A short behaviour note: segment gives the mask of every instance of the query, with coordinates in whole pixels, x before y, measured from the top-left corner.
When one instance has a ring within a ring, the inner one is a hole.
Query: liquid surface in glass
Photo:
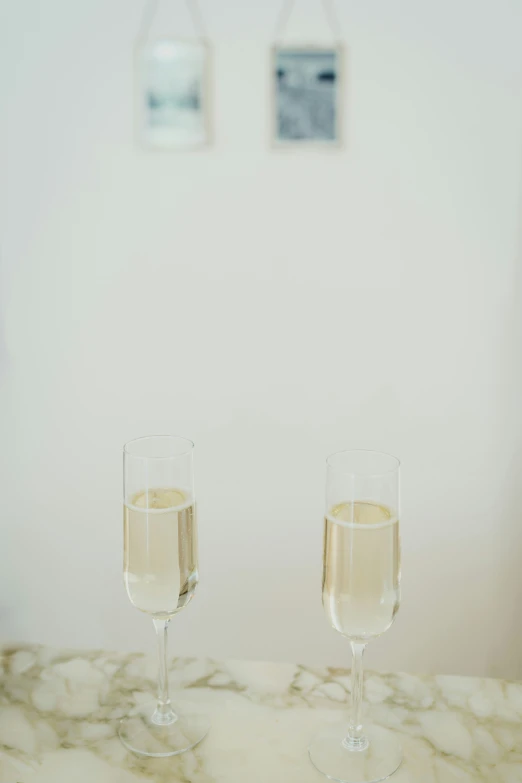
[[[383,505],[366,501],[342,503],[333,507],[325,519],[323,577],[323,606],[333,627],[344,636],[355,641],[365,641],[380,635],[389,628],[399,607],[400,597],[400,551],[399,522],[390,509]]]
[[[186,491],[174,488],[159,488],[135,493],[124,507],[124,581],[130,601],[138,609],[156,618],[171,617],[186,606],[193,597],[198,581],[197,542],[197,528],[194,502]]]

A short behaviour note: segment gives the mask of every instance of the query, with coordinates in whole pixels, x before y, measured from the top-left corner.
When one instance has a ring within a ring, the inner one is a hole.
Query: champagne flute
[[[170,436],[153,436],[130,441],[124,447],[124,580],[129,599],[136,608],[152,617],[157,636],[159,661],[158,692],[157,703],[140,705],[120,723],[119,735],[124,745],[133,752],[146,756],[161,757],[176,755],[192,748],[204,738],[209,728],[208,718],[200,715],[181,715],[174,710],[169,698],[167,656],[167,633],[170,619],[187,606],[193,598],[198,582],[197,526],[193,474],[193,443],[183,438]]]
[[[392,775],[402,763],[402,751],[394,733],[373,725],[363,729],[361,715],[363,691],[363,656],[367,643],[383,634],[392,624],[400,602],[399,474],[400,463],[394,456],[370,451],[343,451],[330,456],[327,461],[326,508],[324,535],[322,600],[324,609],[334,629],[350,641],[352,652],[352,709],[348,724],[328,726],[309,746],[310,759],[316,768],[330,779],[344,783],[374,783]]]

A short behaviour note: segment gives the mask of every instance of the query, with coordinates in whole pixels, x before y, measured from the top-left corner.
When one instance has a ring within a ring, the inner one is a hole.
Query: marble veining
[[[181,783],[318,783],[327,780],[312,768],[307,755],[307,743],[326,722],[338,721],[349,702],[350,682],[348,670],[259,662],[176,659],[172,662],[170,678],[173,702],[182,710],[209,714],[212,722],[211,733],[198,748],[179,757],[149,760],[132,755],[121,745],[116,732],[119,719],[137,703],[150,699],[155,688],[156,662],[141,655],[98,651],[67,651],[34,646],[3,647],[0,660],[0,783]],[[367,673],[365,681],[366,709],[372,720],[400,735],[406,761],[392,780],[396,783],[470,783],[476,781],[522,783],[522,685],[505,681],[458,677],[422,677],[405,674]]]

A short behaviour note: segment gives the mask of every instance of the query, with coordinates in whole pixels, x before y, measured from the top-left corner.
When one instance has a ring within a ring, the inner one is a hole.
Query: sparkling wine
[[[157,618],[171,617],[186,606],[193,597],[198,581],[196,509],[192,498],[183,490],[171,488],[159,488],[135,493],[124,507],[124,581],[130,600],[135,607]]]
[[[399,522],[390,509],[383,505],[369,502],[340,503],[332,508],[325,518],[323,584],[323,606],[334,628],[350,640],[365,641],[380,635],[389,628],[399,607],[400,595],[400,553]]]

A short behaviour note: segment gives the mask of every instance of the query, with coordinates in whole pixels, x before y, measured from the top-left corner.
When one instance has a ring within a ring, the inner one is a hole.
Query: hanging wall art
[[[339,148],[343,142],[343,121],[345,106],[345,50],[340,40],[340,29],[333,7],[323,0],[322,5],[334,39],[332,45],[317,44],[287,45],[283,40],[289,17],[293,8],[294,0],[289,0],[283,7],[277,29],[276,42],[272,48],[271,67],[272,99],[272,139],[275,146],[280,147],[322,146]]]
[[[196,149],[209,144],[211,139],[210,100],[210,70],[211,48],[205,37],[201,17],[194,0],[186,0],[196,34],[194,39],[174,38],[170,36],[150,36],[150,31],[158,6],[158,0],[153,0],[147,6],[136,47],[135,79],[136,87],[136,135],[139,142],[149,148],[168,150],[183,150]]]

